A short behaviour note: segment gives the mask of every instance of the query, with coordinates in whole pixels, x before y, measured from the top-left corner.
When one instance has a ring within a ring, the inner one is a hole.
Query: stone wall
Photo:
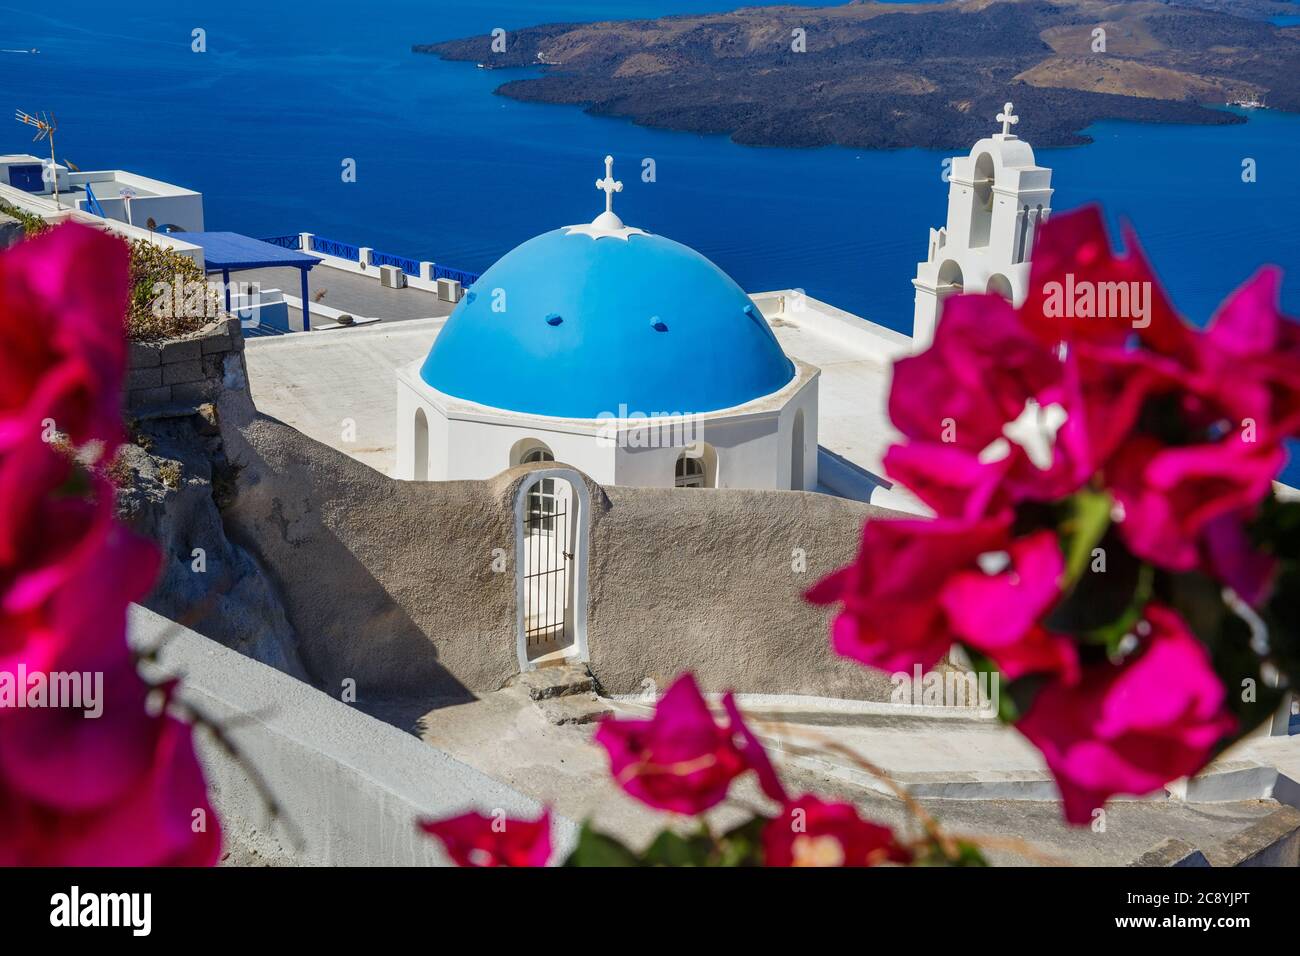
[[[238,496],[223,515],[228,534],[266,569],[297,636],[297,650],[312,680],[331,692],[355,680],[361,704],[402,700],[400,724],[425,709],[500,688],[517,673],[513,496],[534,465],[509,470],[491,481],[397,482],[269,417],[255,414],[236,430],[225,415],[226,450],[240,470]],[[604,488],[587,482],[592,501],[588,615],[590,668],[606,693],[631,694],[651,684],[661,690],[682,671],[693,670],[706,690],[888,699],[888,678],[835,657],[828,647],[828,609],[808,605],[801,596],[810,583],[854,556],[864,519],[889,513],[875,507],[816,494],[776,491]]]
[[[244,341],[238,318],[231,317],[219,320],[198,331],[182,337],[156,342],[132,342],[130,348],[127,378],[127,404],[129,409],[162,404],[196,404],[215,400],[227,389],[245,389],[247,379],[243,356]]]
[[[7,249],[25,237],[23,224],[13,217],[0,212],[0,250]]]
[[[814,493],[768,490],[691,490],[608,487],[602,490],[604,509],[593,508],[588,633],[591,671],[608,694],[633,694],[652,686],[660,692],[682,671],[692,670],[703,688],[751,693],[829,696],[868,700],[888,700],[890,688],[887,676],[834,655],[829,646],[829,609],[809,604],[802,595],[812,584],[855,557],[865,520],[893,514],[874,506]]]

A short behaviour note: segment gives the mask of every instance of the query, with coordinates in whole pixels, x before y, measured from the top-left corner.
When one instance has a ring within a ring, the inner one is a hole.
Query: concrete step
[[[517,684],[525,688],[533,701],[540,701],[580,694],[588,694],[593,692],[595,688],[594,680],[584,664],[563,664],[540,668],[522,673],[516,680]]]
[[[549,722],[557,726],[590,724],[613,712],[608,704],[594,693],[582,693],[542,699],[535,703]]]

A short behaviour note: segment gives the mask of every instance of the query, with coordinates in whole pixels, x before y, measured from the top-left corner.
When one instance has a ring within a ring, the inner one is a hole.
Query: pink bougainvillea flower
[[[991,659],[1007,679],[1013,680],[1031,673],[1057,673],[1068,683],[1077,678],[1078,664],[1076,647],[1068,638],[1050,633],[1037,622],[1060,598],[1060,583],[1066,567],[1056,535],[1047,530],[1009,541],[1005,551],[981,555],[979,566],[957,572],[946,584],[939,598],[955,633],[968,645]]]
[[[1011,513],[975,520],[945,518],[867,522],[857,560],[814,585],[806,597],[816,604],[842,603],[832,625],[832,646],[838,654],[889,672],[910,672],[915,666],[932,667],[960,640],[981,651],[1013,677],[1039,669],[1071,674],[1075,657],[1069,644],[1045,633],[1036,622],[1058,599],[1063,563],[1054,537],[1046,532],[1020,541],[1013,538]]]
[[[953,518],[975,518],[1006,509],[1013,503],[1007,481],[1012,466],[1021,466],[1014,460],[1020,453],[1017,447],[1011,447],[1009,455],[993,461],[981,461],[977,454],[954,445],[923,441],[910,441],[891,446],[882,460],[887,474],[910,490],[939,516]]]
[[[732,780],[747,768],[744,755],[737,749],[730,729],[718,726],[691,673],[680,676],[659,701],[651,719],[604,719],[593,738],[609,753],[612,774],[625,792],[650,806],[687,815],[699,815],[723,800]]]
[[[1091,207],[1052,218],[1040,231],[1028,298],[1017,311],[996,296],[969,295],[949,299],[930,350],[898,363],[890,399],[891,416],[908,441],[886,454],[885,469],[943,517],[973,518],[1031,501],[1059,501],[1092,480],[1115,496],[1120,536],[1137,556],[1172,570],[1223,568],[1224,541],[1245,539],[1226,530],[1221,519],[1243,520],[1268,492],[1286,457],[1281,441],[1300,428],[1300,327],[1278,310],[1278,273],[1265,269],[1226,301],[1207,332],[1197,332],[1174,312],[1132,234],[1125,257],[1112,251],[1099,210]],[[1079,288],[1143,287],[1144,315],[1066,318],[1048,314],[1047,288]],[[1252,570],[1237,583],[1258,596],[1263,594],[1263,560],[1237,547],[1235,553]],[[1048,449],[1034,456],[1021,449],[1052,409],[1058,420],[1042,434]],[[1206,533],[1216,526],[1215,555]]]
[[[113,489],[89,462],[102,465],[120,439],[128,269],[126,248],[120,241],[82,226],[64,226],[0,255],[0,591],[0,666],[10,679],[5,692],[23,695],[0,708],[0,862],[30,865],[212,865],[220,848],[220,826],[209,804],[189,725],[145,704],[153,689],[142,680],[125,638],[127,604],[146,595],[157,573],[157,550],[113,520]],[[56,432],[67,436],[72,448],[50,442]]]
[[[221,847],[221,826],[207,796],[202,772],[193,750],[190,725],[164,715],[157,718],[159,726],[151,762],[127,798],[78,812],[47,806],[0,786],[0,866],[210,866],[216,863]]]
[[[73,561],[61,577],[59,588],[40,609],[18,617],[0,616],[14,635],[25,633],[26,641],[12,649],[11,664],[22,664],[27,673],[42,672],[96,675],[99,685],[96,717],[86,717],[87,708],[47,707],[0,711],[0,777],[28,796],[51,806],[80,810],[101,805],[131,791],[153,760],[160,730],[159,720],[144,711],[148,688],[140,678],[126,644],[126,604],[145,597],[155,578],[159,557],[155,546],[118,526],[111,526],[98,550]]]
[[[630,795],[652,807],[687,815],[699,815],[723,800],[733,779],[752,768],[764,793],[774,800],[784,800],[785,792],[761,744],[745,724],[731,694],[723,698],[728,724],[717,724],[691,673],[678,678],[657,704],[654,716],[648,719],[604,719],[593,738],[607,750],[615,780]]]
[[[1236,720],[1225,707],[1225,689],[1214,670],[1205,647],[1192,635],[1176,612],[1154,603],[1146,608],[1144,645],[1122,664],[1104,663],[1087,667],[1078,683],[1049,682],[1040,691],[1016,726],[1043,754],[1062,794],[1066,819],[1075,825],[1090,822],[1093,812],[1113,795],[1146,795],[1174,780],[1197,773],[1210,759],[1217,745],[1236,729]]]
[[[1107,482],[1124,512],[1118,529],[1132,552],[1161,567],[1187,571],[1202,563],[1205,531],[1218,519],[1248,512],[1271,491],[1272,482],[1285,463],[1285,451],[1279,446],[1266,448],[1245,444],[1233,437],[1216,444],[1170,447],[1149,436],[1135,436],[1125,443],[1111,459],[1106,472]]]
[[[121,397],[126,351],[126,310],[129,284],[128,249],[120,239],[81,225],[67,223],[43,235],[20,243],[0,256],[0,333],[5,345],[0,351],[0,450],[39,433],[48,418],[77,445],[94,438],[114,446],[122,436]]]
[[[1085,418],[1078,407],[1079,392],[1069,365],[1025,329],[1016,311],[998,295],[964,295],[947,300],[931,349],[896,362],[889,403],[891,419],[908,441],[891,449],[884,460],[888,474],[904,483],[941,516],[975,516],[1025,500],[1049,500],[1074,492],[1095,469],[1086,439]],[[1044,420],[1055,414],[1061,417],[1051,429]],[[1035,457],[1025,452],[1030,446],[1039,452]]]
[[[909,671],[916,665],[929,668],[949,651],[956,638],[939,597],[949,579],[961,570],[977,566],[980,554],[1002,549],[1008,536],[1009,517],[971,521],[956,519],[868,521],[864,527],[858,559],[814,585],[805,596],[815,604],[841,603],[842,607],[832,623],[832,647],[838,654],[886,671]]]
[[[728,718],[733,744],[740,752],[748,768],[754,770],[760,786],[765,795],[776,802],[785,803],[788,799],[788,795],[765,749],[757,737],[747,725],[732,693],[726,693],[723,702]]]
[[[552,856],[551,822],[549,809],[544,811],[539,819],[533,821],[485,815],[473,812],[442,820],[425,820],[418,823],[422,830],[440,840],[449,856],[460,867],[545,867]]]
[[[60,667],[57,673],[97,675],[102,682],[97,703],[98,716],[88,716],[89,707],[28,707],[4,713],[0,739],[0,775],[10,787],[45,805],[79,812],[132,796],[153,762],[163,724],[145,711],[148,687],[140,680],[131,657],[123,655],[115,661],[91,662],[86,672]]]
[[[74,480],[74,464],[69,457],[51,445],[33,437],[7,452],[0,463],[0,498],[9,504],[0,510],[0,613],[18,613],[35,608],[91,557],[99,554],[113,526],[113,493],[106,481],[90,478],[93,496],[68,494],[62,489]]]
[[[1053,215],[1036,236],[1027,295],[1019,310],[1023,326],[1050,349],[1062,342],[1121,343],[1135,335],[1160,352],[1180,351],[1192,332],[1173,308],[1131,229],[1124,228],[1127,255],[1117,255],[1112,248],[1100,208],[1093,204],[1074,211]],[[1118,291],[1121,282],[1129,293],[1137,289],[1145,302],[1145,315],[1136,315],[1133,298],[1129,298],[1129,314],[1101,315],[1097,297],[1109,298],[1112,290]],[[1094,308],[1078,308],[1087,295],[1093,295]]]
[[[764,864],[771,867],[864,867],[890,863],[905,864],[911,862],[912,854],[898,842],[891,829],[862,819],[853,804],[825,802],[812,795],[804,795],[784,806],[781,813],[765,825],[763,832]]]
[[[1059,360],[1028,333],[1010,305],[997,295],[964,295],[947,300],[931,348],[920,354],[898,360],[894,366],[888,412],[895,426],[908,438],[949,445],[977,453],[1002,437],[1005,424],[1018,418],[1030,398],[1046,405],[1062,374]]]
[[[1269,594],[1277,568],[1277,562],[1272,556],[1261,553],[1251,541],[1244,524],[1247,516],[1226,514],[1207,523],[1203,536],[1206,565],[1211,575],[1231,588],[1247,603],[1255,607],[1260,606]]]
[[[1231,389],[1255,404],[1235,403],[1239,411],[1250,413],[1261,433],[1256,439],[1268,443],[1300,435],[1300,323],[1282,314],[1279,307],[1281,271],[1273,266],[1261,270],[1221,304],[1205,333],[1194,340],[1195,354],[1193,364],[1214,390]]]

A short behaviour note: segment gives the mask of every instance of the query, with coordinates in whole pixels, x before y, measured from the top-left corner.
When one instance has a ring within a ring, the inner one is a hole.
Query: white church
[[[604,177],[596,182],[606,206],[592,222],[549,231],[514,248],[485,272],[456,307],[427,353],[397,371],[397,479],[413,480],[487,479],[519,464],[558,461],[578,468],[600,484],[648,487],[824,490],[833,483],[819,480],[819,367],[786,354],[769,324],[770,313],[706,257],[679,243],[624,223],[614,210],[614,198],[623,188],[606,156]],[[1034,232],[1050,214],[1051,170],[1036,165],[1032,148],[1010,131],[1018,121],[1009,102],[998,117],[1002,131],[976,143],[969,155],[952,160],[947,226],[931,230],[927,259],[917,268],[913,338],[881,353],[884,359],[929,345],[946,297],[966,290],[998,292],[1018,304],[1025,297]],[[845,313],[828,317],[811,310],[797,317],[799,323],[822,322],[827,335],[862,335],[855,325],[878,327]]]

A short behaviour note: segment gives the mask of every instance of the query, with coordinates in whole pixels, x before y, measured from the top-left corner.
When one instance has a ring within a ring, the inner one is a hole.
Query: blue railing
[[[311,239],[311,251],[319,252],[323,254],[354,261],[360,261],[360,247],[313,235]]]
[[[419,263],[415,260],[378,251],[372,251],[371,259],[374,266],[388,265],[395,266],[401,269],[406,275],[419,278]]]
[[[310,251],[360,263],[361,247],[315,235],[310,237]],[[421,278],[421,261],[372,249],[369,263],[376,266],[389,265],[400,268],[407,276]],[[435,264],[432,279],[446,278],[459,281],[464,288],[469,288],[480,278],[480,274],[468,271]],[[301,239],[299,235],[264,238],[262,241],[287,248],[301,249]]]
[[[105,219],[108,218],[96,196],[88,181],[84,186],[87,196],[87,205],[89,209],[93,214]]]
[[[262,239],[261,241],[280,247],[293,250],[301,250],[301,234],[294,235],[270,237]]]
[[[435,265],[433,272],[434,279],[444,278],[459,281],[463,288],[469,288],[480,278],[479,274],[439,265]]]

